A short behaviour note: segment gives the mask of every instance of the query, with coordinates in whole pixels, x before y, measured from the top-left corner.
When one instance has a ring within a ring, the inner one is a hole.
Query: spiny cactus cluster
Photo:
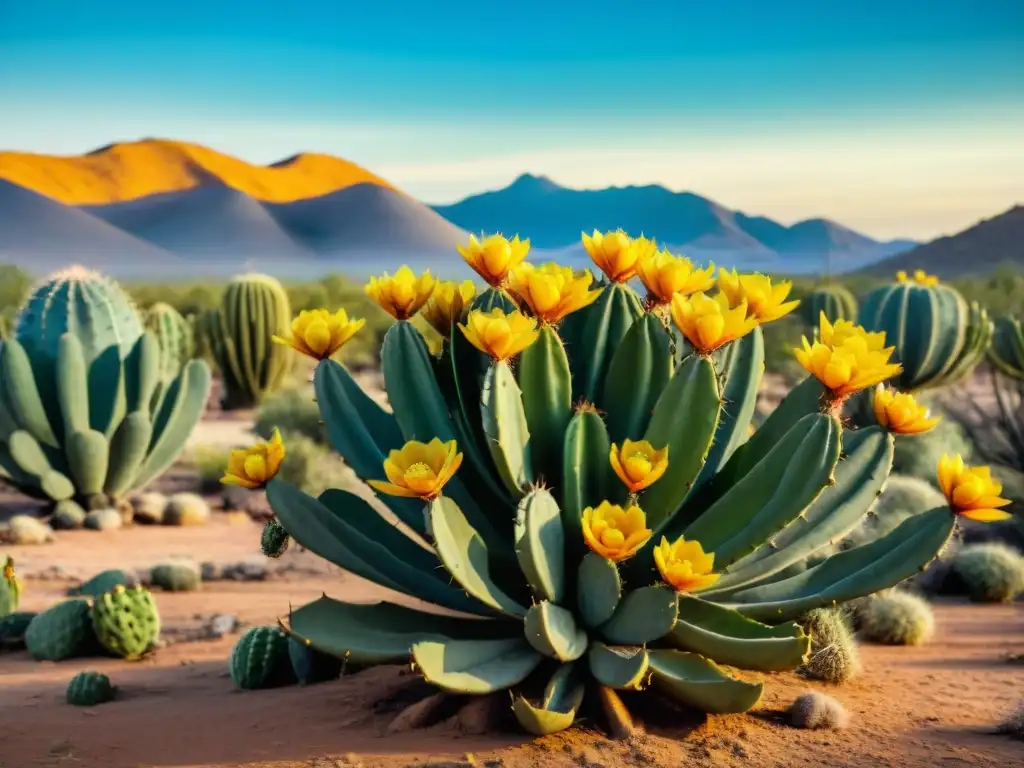
[[[265,489],[278,522],[295,542],[367,580],[467,618],[389,603],[357,604],[324,596],[281,619],[285,631],[308,647],[360,665],[407,661],[442,692],[477,695],[512,689],[515,714],[525,729],[542,735],[571,726],[587,691],[594,691],[616,731],[630,718],[616,691],[645,689],[707,712],[743,712],[758,702],[763,686],[719,666],[764,671],[793,669],[808,660],[811,639],[794,620],[814,609],[848,601],[894,585],[925,567],[949,538],[961,509],[942,504],[843,551],[841,541],[857,528],[889,476],[896,434],[917,426],[916,403],[884,408],[885,424],[846,430],[838,415],[850,396],[901,371],[860,327],[821,319],[817,336],[796,354],[811,375],[751,434],[749,428],[764,365],[761,326],[793,310],[787,288],[763,276],[702,269],[646,240],[618,232],[584,238],[586,247],[609,281],[594,285],[589,272],[523,263],[530,244],[495,236],[460,250],[491,287],[478,297],[435,287],[435,279],[406,268],[370,281],[366,292],[399,321],[385,335],[381,356],[390,412],[361,390],[344,366],[329,359],[359,326],[342,313],[304,312],[293,322],[290,345],[317,360],[315,397],[332,445],[412,534],[407,535],[357,495],[335,488],[313,498],[275,476],[286,453],[280,439],[232,455],[224,482]],[[409,319],[423,307],[444,342],[436,357]],[[952,465],[942,470],[951,490],[968,469]],[[648,289],[643,300],[627,285],[634,276]]]
[[[943,586],[944,590],[967,595],[972,601],[992,603],[1013,601],[1019,594],[1024,593],[1024,556],[1014,548],[998,542],[966,545],[952,556],[950,571]]]
[[[811,655],[798,671],[810,678],[833,684],[845,683],[857,676],[861,668],[857,646],[850,620],[845,610],[840,608],[822,608],[809,612],[800,622],[811,638]]]
[[[157,478],[176,460],[204,410],[210,385],[210,371],[204,362],[191,361],[173,378],[161,378],[160,345],[153,333],[145,332],[129,299],[114,282],[78,267],[54,274],[31,292],[20,312],[13,335],[0,345],[0,477],[28,495],[57,502],[74,498],[87,510],[110,507],[111,501]]]
[[[932,609],[928,602],[918,595],[898,590],[886,590],[866,599],[858,606],[857,615],[859,632],[868,641],[891,645],[919,645],[928,641],[934,634],[935,623]]]

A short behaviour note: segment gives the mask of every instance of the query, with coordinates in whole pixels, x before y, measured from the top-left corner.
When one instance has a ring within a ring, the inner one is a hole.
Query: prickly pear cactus
[[[833,323],[839,320],[855,320],[857,315],[857,301],[853,294],[843,286],[838,284],[829,284],[815,289],[802,299],[798,312],[806,324],[812,328],[817,327],[821,313],[824,313],[828,320]]]
[[[19,604],[22,587],[15,573],[13,558],[7,557],[5,563],[0,571],[0,619],[17,611]]]
[[[14,335],[0,346],[0,477],[27,495],[56,502],[73,498],[86,509],[106,507],[131,489],[142,487],[164,472],[179,455],[204,410],[210,386],[210,368],[200,360],[188,363],[177,377],[161,382],[159,343],[151,333],[144,332],[129,299],[116,284],[95,273],[77,267],[51,276],[30,294],[19,315]]]
[[[67,594],[71,596],[82,596],[90,598],[97,598],[119,586],[129,587],[137,585],[138,579],[121,569],[109,569],[99,573],[76,587],[69,588]]]
[[[28,626],[37,614],[32,612],[16,611],[0,618],[0,650],[17,650],[25,646],[25,636]]]
[[[59,661],[89,654],[99,648],[92,624],[90,603],[84,599],[71,599],[56,604],[35,616],[25,631],[25,643],[29,652],[34,659],[42,661]]]
[[[93,629],[100,642],[110,653],[128,660],[138,659],[152,648],[158,639],[160,630],[160,619],[156,604],[150,592],[141,586],[130,587],[116,586],[110,591],[95,600],[92,612]]]
[[[288,637],[288,652],[293,671],[300,685],[310,685],[337,679],[341,675],[344,664],[343,660],[333,656],[319,652],[307,644],[292,637]]]
[[[83,671],[74,676],[67,687],[66,698],[67,703],[76,706],[93,706],[113,700],[116,694],[116,690],[107,676],[101,673],[93,671]]]
[[[176,378],[186,363],[194,357],[195,349],[194,331],[192,325],[173,307],[161,301],[152,305],[145,314],[144,319],[145,328],[156,337],[160,351],[160,365],[161,377],[165,382]]]
[[[285,346],[273,343],[272,336],[287,336],[291,315],[289,300],[284,289],[276,279],[265,275],[248,274],[235,277],[225,289],[216,315],[204,319],[204,332],[224,386],[222,405],[226,410],[255,407],[269,393],[277,388],[291,369],[293,358],[291,351]]]
[[[409,319],[428,302],[447,301],[453,290],[432,296],[435,280],[407,269],[372,280],[365,291],[398,320],[384,336],[381,358],[390,411],[383,409],[329,353],[346,328],[328,313],[296,323],[292,346],[318,359],[314,380],[316,401],[332,445],[389,509],[383,514],[357,494],[334,488],[314,498],[274,475],[285,452],[281,445],[262,444],[232,457],[226,478],[243,487],[264,487],[278,522],[296,543],[369,581],[456,615],[384,601],[365,605],[325,596],[281,618],[283,628],[302,645],[358,665],[406,663],[445,693],[482,695],[511,690],[519,724],[538,735],[570,727],[591,690],[615,733],[630,731],[630,716],[617,691],[641,689],[709,713],[745,712],[758,702],[765,682],[758,673],[796,669],[809,658],[810,638],[794,620],[816,608],[842,603],[898,583],[926,566],[950,537],[960,510],[943,504],[910,517],[894,529],[839,553],[833,546],[857,528],[886,482],[905,419],[895,409],[885,423],[847,430],[839,417],[848,398],[900,372],[885,349],[852,322],[825,322],[795,355],[810,375],[753,432],[749,431],[764,367],[762,326],[793,311],[788,285],[761,275],[718,273],[619,232],[585,237],[585,247],[609,280],[594,285],[589,272],[524,262],[529,242],[494,236],[459,250],[491,287],[455,315],[438,357]],[[539,700],[530,693],[537,677],[548,682]],[[648,290],[643,299],[628,285],[636,276]],[[433,306],[430,317],[446,317],[445,307]]]
[[[993,325],[984,309],[976,303],[969,303],[952,287],[940,284],[935,277],[919,273],[910,278],[901,272],[896,283],[875,289],[863,300],[857,320],[868,331],[884,332],[887,343],[895,346],[894,359],[902,365],[902,370],[891,382],[897,389],[909,392],[954,384],[970,374],[984,357],[993,337]]]
[[[260,541],[261,551],[266,557],[273,558],[278,558],[282,556],[287,549],[290,541],[289,535],[277,520],[270,520],[265,525],[262,532]]]
[[[237,687],[244,690],[251,690],[281,686],[295,682],[295,674],[292,668],[288,648],[288,636],[277,627],[252,627],[238,641],[233,649],[229,662],[229,671],[232,680]]]

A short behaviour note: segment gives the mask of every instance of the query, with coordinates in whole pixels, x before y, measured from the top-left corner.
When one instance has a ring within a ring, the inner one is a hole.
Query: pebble
[[[38,519],[29,515],[22,514],[11,517],[6,526],[0,529],[0,540],[17,545],[34,545],[50,543],[54,540],[54,533],[50,526]]]

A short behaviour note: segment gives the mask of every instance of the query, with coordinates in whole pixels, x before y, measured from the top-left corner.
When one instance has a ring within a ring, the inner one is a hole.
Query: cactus
[[[167,591],[192,591],[198,589],[201,584],[201,569],[195,562],[187,560],[173,560],[153,566],[150,572],[150,580],[153,585]]]
[[[204,362],[192,361],[172,381],[160,382],[159,345],[152,333],[144,332],[129,300],[117,285],[94,273],[76,267],[50,277],[30,294],[19,314],[14,336],[0,344],[0,477],[29,496],[57,502],[73,498],[88,510],[109,506],[129,490],[142,487],[165,471],[179,455],[205,408],[210,385],[210,370]]]
[[[137,580],[126,572],[119,569],[108,569],[100,573],[78,586],[69,589],[67,593],[70,596],[82,596],[90,598],[97,598],[119,586],[129,587],[137,585]]]
[[[132,500],[134,511],[133,517],[134,521],[143,524],[159,524],[163,523],[168,503],[168,498],[159,492],[147,492],[138,495]]]
[[[919,645],[928,641],[934,633],[934,617],[931,607],[927,601],[917,595],[893,589],[884,591],[865,599],[857,610],[859,632],[867,641],[890,645]]]
[[[319,652],[308,645],[292,637],[288,637],[288,654],[296,678],[301,686],[310,685],[336,679],[341,675],[344,664],[343,660],[333,656]]]
[[[209,504],[198,494],[183,492],[172,495],[168,498],[162,521],[164,525],[181,526],[191,526],[204,524],[208,521],[210,514]]]
[[[0,619],[17,611],[19,605],[22,586],[15,573],[13,558],[7,557],[4,565],[0,571]]]
[[[812,291],[802,299],[798,311],[801,317],[807,325],[813,328],[817,327],[822,312],[830,322],[834,323],[838,320],[855,320],[857,315],[857,301],[853,294],[844,286],[837,284],[828,284],[820,287]]]
[[[1013,316],[1001,316],[995,321],[992,342],[988,352],[988,358],[999,371],[1015,380],[1024,380],[1024,331],[1020,320]]]
[[[149,591],[140,586],[126,588],[120,585],[96,599],[92,612],[93,627],[100,642],[110,653],[128,660],[136,660],[153,648],[159,636],[160,620],[156,605]]]
[[[229,671],[232,680],[237,687],[243,690],[252,690],[275,687],[293,683],[296,679],[289,655],[288,636],[276,627],[253,627],[242,636],[233,648],[229,662]]]
[[[11,329],[11,320],[7,313],[5,312],[0,313],[0,341],[6,338],[10,335]]]
[[[811,656],[803,666],[799,669],[806,677],[834,684],[846,683],[858,674],[861,667],[855,638],[846,613],[840,608],[821,608],[811,612],[800,622],[811,637]]]
[[[989,603],[1013,601],[1024,589],[1024,556],[1014,548],[998,542],[966,545],[953,554],[950,571],[943,585],[944,590],[968,595],[972,601]]]
[[[380,354],[390,411],[362,391],[344,365],[328,358],[316,364],[315,396],[331,444],[360,479],[376,484],[385,513],[356,494],[333,488],[313,498],[277,476],[265,481],[267,498],[280,525],[298,545],[369,581],[462,617],[385,602],[358,604],[324,596],[279,619],[286,632],[308,647],[362,665],[412,662],[422,677],[443,691],[472,696],[511,690],[519,724],[537,735],[571,726],[587,690],[593,691],[619,726],[629,718],[615,690],[642,688],[709,713],[743,712],[757,704],[764,686],[731,670],[792,671],[809,659],[811,637],[794,621],[817,608],[842,603],[896,584],[926,566],[952,534],[956,518],[946,503],[912,516],[891,532],[841,553],[833,545],[857,528],[886,482],[897,437],[877,426],[845,430],[837,416],[840,401],[812,376],[796,387],[752,435],[748,432],[764,367],[763,335],[760,327],[711,354],[693,353],[674,341],[655,299],[641,300],[627,284],[604,285],[598,299],[559,323],[542,323],[513,366],[483,354],[457,324],[436,358],[415,326],[402,318],[387,331]],[[603,503],[640,505],[652,536],[622,561],[595,552],[595,516]],[[693,595],[665,585],[661,541],[682,537],[712,554],[717,580]],[[617,478],[609,457],[627,438],[667,452],[667,469],[650,487],[631,490]],[[494,287],[475,298],[471,310],[512,309],[519,300]],[[388,491],[401,475],[392,452],[405,457],[421,491]],[[537,674],[549,681],[541,699],[526,698],[519,685]],[[422,485],[428,469],[444,489]]]
[[[93,671],[83,671],[74,676],[68,686],[66,693],[66,702],[74,706],[93,706],[111,701],[115,698],[116,690],[107,676],[101,673]]]
[[[885,332],[887,343],[895,346],[894,359],[902,364],[904,370],[891,381],[901,391],[913,391],[951,385],[969,375],[984,357],[993,337],[993,325],[986,311],[976,303],[969,303],[953,287],[915,281],[903,281],[875,289],[863,300],[857,321],[868,330]]]
[[[290,538],[287,532],[276,520],[270,520],[265,525],[261,535],[260,543],[261,551],[266,557],[273,558],[278,558],[282,556],[287,549],[290,541]]]
[[[787,711],[787,721],[794,727],[806,729],[822,729],[833,730],[845,728],[848,723],[849,717],[847,712],[841,703],[832,697],[817,691],[812,691],[798,697],[791,705]]]
[[[82,528],[86,521],[87,513],[78,503],[70,499],[66,499],[55,503],[53,513],[49,521],[51,527],[55,530],[70,530]]]
[[[159,367],[163,381],[170,381],[177,377],[187,362],[195,356],[194,331],[191,324],[173,307],[163,302],[159,302],[152,305],[144,315],[144,327],[153,334],[158,342],[160,353]]]
[[[91,622],[91,607],[89,601],[84,599],[71,599],[56,604],[35,616],[31,621],[25,632],[25,643],[29,653],[34,659],[42,661],[58,661],[90,654],[99,647]]]
[[[266,275],[248,274],[235,277],[225,289],[216,315],[204,318],[204,332],[210,346],[210,351],[220,373],[224,388],[222,407],[226,410],[250,408],[259,404],[267,394],[278,388],[291,369],[293,358],[291,350],[286,346],[273,343],[272,336],[288,337],[290,330],[291,310],[286,292],[277,280]]]
[[[0,650],[17,650],[25,646],[25,636],[28,626],[37,614],[32,612],[16,611],[0,618]]]

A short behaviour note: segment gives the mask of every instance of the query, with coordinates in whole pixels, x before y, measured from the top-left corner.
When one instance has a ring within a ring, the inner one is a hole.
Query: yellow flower
[[[770,277],[759,274],[738,274],[736,270],[730,271],[723,269],[719,271],[718,283],[719,290],[727,296],[731,307],[735,307],[745,300],[748,314],[757,318],[758,322],[764,324],[778,319],[795,310],[801,302],[797,301],[785,302],[793,285],[790,281],[785,281],[773,286]]]
[[[472,268],[486,281],[491,285],[497,287],[503,286],[509,272],[524,261],[530,249],[530,240],[520,241],[518,236],[510,240],[498,234],[484,238],[481,243],[474,235],[470,235],[468,247],[458,246],[458,251]]]
[[[2,579],[7,582],[10,598],[8,606],[14,609],[18,608],[18,604],[22,590],[21,584],[16,575],[15,571],[13,558],[7,556],[2,572]]]
[[[649,300],[655,304],[669,303],[676,294],[688,295],[709,290],[714,284],[714,274],[715,268],[713,264],[704,269],[697,268],[688,258],[672,254],[666,250],[655,252],[651,251],[641,254],[637,264],[637,273],[647,290]]]
[[[389,482],[374,480],[367,481],[375,489],[388,495],[418,498],[429,501],[440,495],[444,486],[460,467],[464,455],[458,452],[455,439],[446,443],[435,437],[429,444],[410,440],[399,450],[391,450],[383,465]]]
[[[912,395],[898,392],[879,383],[875,391],[873,405],[876,418],[879,424],[891,432],[899,434],[915,434],[927,432],[939,423],[939,418],[928,418],[928,408],[918,403]]]
[[[970,519],[982,522],[990,522],[1008,519],[1012,514],[998,508],[1012,504],[1011,500],[999,497],[1004,486],[992,476],[989,466],[968,467],[960,455],[943,454],[939,462],[937,475],[940,486],[955,514]]]
[[[261,488],[277,474],[285,457],[285,448],[279,431],[275,428],[270,441],[260,443],[245,449],[238,449],[231,452],[225,474],[221,479],[221,483],[251,489]]]
[[[712,297],[698,291],[690,296],[676,295],[671,301],[671,315],[676,325],[698,353],[706,355],[726,344],[745,335],[758,326],[757,318],[748,315],[746,305],[742,302],[735,307],[730,307],[728,299],[725,294],[719,293]]]
[[[582,529],[585,540],[589,548],[596,553],[612,561],[617,562],[631,557],[646,543],[652,534],[651,530],[646,527],[646,515],[637,505],[624,510],[621,506],[604,501],[596,508],[587,507],[582,513]]]
[[[630,493],[636,493],[647,488],[659,479],[665,472],[668,466],[668,446],[659,450],[654,449],[647,440],[635,442],[627,439],[623,443],[621,449],[615,444],[611,445],[610,460],[613,470],[627,487]]]
[[[446,338],[450,337],[452,329],[457,322],[463,319],[466,309],[472,301],[476,292],[476,288],[472,281],[467,280],[459,284],[447,281],[438,281],[429,300],[422,310],[422,315],[441,336]]]
[[[509,273],[509,289],[524,302],[542,323],[556,324],[569,314],[590,304],[599,296],[601,289],[591,290],[592,278],[590,272],[585,270],[582,275],[576,276],[572,268],[551,263],[538,267],[525,262]]]
[[[297,317],[293,319],[291,326],[292,334],[290,340],[275,335],[271,338],[275,343],[286,344],[301,353],[318,360],[329,359],[365,325],[365,319],[350,319],[343,308],[332,314],[326,309],[302,310]]]
[[[653,254],[656,249],[656,244],[644,237],[632,239],[622,229],[603,234],[594,229],[592,236],[581,232],[584,246],[592,260],[612,282],[624,283],[636,276],[639,259],[643,256]]]
[[[505,360],[516,355],[535,341],[539,335],[536,319],[527,316],[517,310],[507,314],[495,306],[489,314],[479,310],[470,311],[466,324],[458,326],[470,342],[479,350],[497,360]]]
[[[407,265],[402,265],[393,277],[385,272],[381,278],[371,277],[369,283],[365,288],[365,293],[372,298],[384,309],[398,320],[406,320],[413,316],[429,299],[437,282],[428,269],[418,278]]]
[[[714,554],[704,552],[700,543],[696,541],[686,541],[682,536],[672,544],[663,536],[660,543],[654,550],[654,560],[665,582],[680,592],[695,592],[709,587],[719,580],[720,574],[713,574]]]
[[[861,390],[874,386],[895,376],[902,370],[900,365],[889,362],[894,347],[884,347],[884,334],[866,332],[862,327],[854,325],[848,321],[841,321],[832,326],[822,312],[819,320],[820,328],[817,340],[812,345],[806,337],[802,338],[802,348],[794,350],[798,362],[827,387],[835,398],[840,399]]]
[[[924,270],[919,269],[914,271],[913,281],[921,285],[928,286],[933,286],[939,284],[939,277],[927,274]],[[896,278],[899,283],[904,283],[911,281],[906,271],[901,270],[896,273]]]

